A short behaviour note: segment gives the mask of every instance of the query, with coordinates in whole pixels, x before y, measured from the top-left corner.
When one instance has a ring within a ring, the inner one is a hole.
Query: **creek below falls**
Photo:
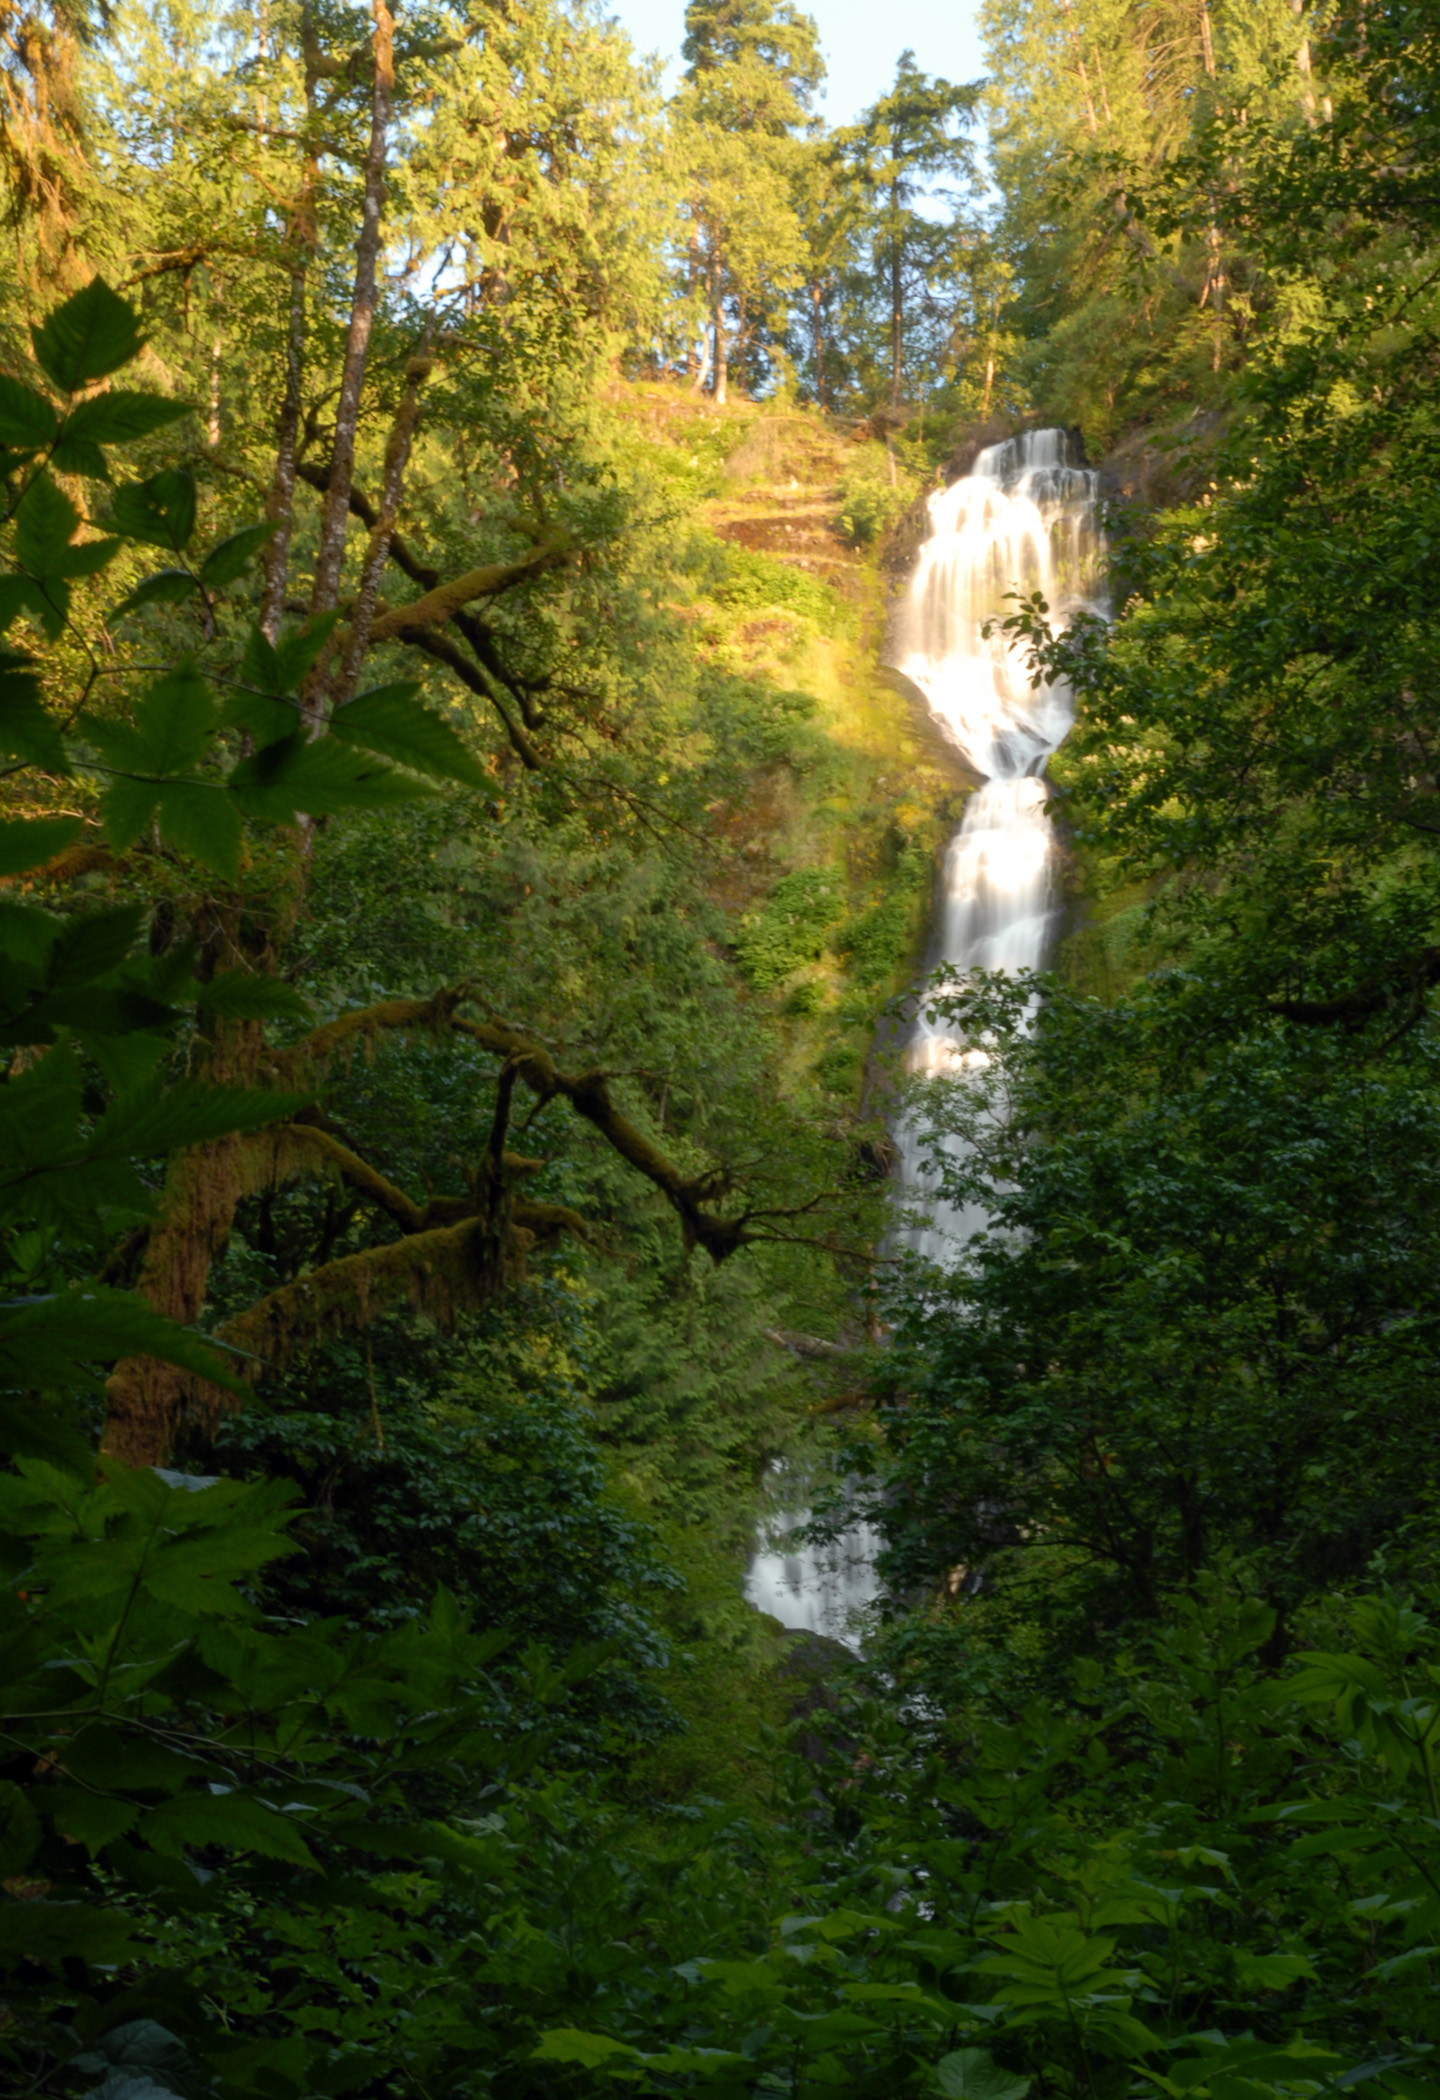
[[[1033,689],[1020,654],[982,629],[1011,610],[1008,593],[1042,593],[1056,622],[1082,608],[1101,609],[1098,474],[1076,463],[1068,434],[1052,429],[1025,433],[980,451],[969,474],[929,499],[931,530],[896,616],[890,653],[892,664],[923,697],[937,724],[979,782],[943,858],[926,961],[927,972],[984,969],[1016,973],[1041,967],[1053,935],[1056,911],[1055,840],[1047,811],[1046,764],[1072,726],[1072,698],[1064,685]],[[867,1610],[878,1599],[877,1534],[858,1524],[825,1545],[806,1540],[807,1506],[781,1507],[763,1522],[744,1582],[747,1600],[791,1631],[824,1635],[859,1649]],[[908,1219],[902,1239],[919,1254],[943,1265],[984,1220],[935,1199],[934,1174],[916,1129],[899,1119],[893,1131],[899,1162],[895,1201]],[[963,1073],[965,1053],[922,1009],[913,1021],[903,1056],[910,1072],[932,1075]],[[783,1473],[771,1484],[775,1502],[785,1502]]]

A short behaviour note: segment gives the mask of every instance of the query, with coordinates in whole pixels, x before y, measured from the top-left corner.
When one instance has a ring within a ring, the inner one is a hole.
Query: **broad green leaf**
[[[150,1733],[135,1733],[105,1722],[96,1722],[68,1740],[65,1759],[66,1774],[92,1789],[120,1789],[171,1794],[188,1784],[221,1776],[221,1768],[178,1752],[156,1741]]]
[[[27,1865],[39,1846],[41,1835],[39,1820],[26,1792],[12,1781],[0,1781],[0,1881],[15,1875]]]
[[[207,588],[223,587],[237,580],[254,557],[273,535],[276,528],[271,522],[243,528],[219,542],[205,559],[200,572],[201,579]]]
[[[939,2090],[949,2100],[1023,2100],[1033,2082],[1032,2078],[1014,2073],[997,2065],[987,2051],[976,2048],[963,2048],[944,2057],[936,2067],[936,2079]]]
[[[87,1158],[105,1154],[120,1157],[150,1158],[233,1133],[259,1129],[292,1116],[312,1100],[311,1095],[219,1086],[202,1079],[187,1079],[165,1089],[158,1081],[137,1095],[116,1100],[94,1126],[87,1144]]]
[[[35,577],[43,579],[49,572],[64,574],[62,565],[80,521],[78,509],[47,471],[34,476],[17,511],[15,546],[17,560]]]
[[[315,1859],[292,1818],[241,1792],[203,1793],[192,1790],[174,1797],[146,1814],[140,1824],[140,1834],[159,1852],[178,1858],[190,1847],[217,1844],[303,1867],[315,1866]]]
[[[132,1938],[135,1922],[118,1912],[87,1903],[33,1899],[0,1901],[0,1957],[19,1956],[56,1966],[69,1958],[104,1966],[116,1966],[143,1953],[142,1946]]]
[[[59,391],[71,395],[88,384],[106,376],[134,358],[144,344],[138,314],[97,275],[88,286],[71,296],[31,331],[33,347],[41,368]]]
[[[632,2046],[605,2035],[594,2034],[570,2028],[558,2028],[543,2031],[538,2047],[532,2052],[532,2060],[572,2064],[593,2068],[617,2058],[637,2059],[639,2053]]]
[[[252,625],[248,633],[239,671],[240,682],[261,694],[276,698],[283,696],[287,689],[282,681],[280,665],[274,648],[258,625]]]
[[[281,680],[278,690],[286,693],[296,691],[322,652],[339,619],[339,612],[332,612],[311,621],[303,628],[281,637],[274,652],[277,677]]]
[[[63,430],[51,453],[51,463],[61,472],[103,481],[108,479],[109,471],[105,455],[98,443],[80,433],[72,434]]]
[[[96,395],[78,405],[66,416],[62,428],[62,439],[79,437],[96,444],[122,444],[136,441],[184,417],[189,411],[188,404],[140,390],[119,388]]]
[[[114,907],[85,913],[62,922],[50,958],[48,976],[52,986],[70,986],[87,983],[112,970],[129,955],[139,935],[146,909],[139,904]]]
[[[158,804],[160,790],[156,783],[119,777],[111,781],[101,797],[100,815],[107,842],[117,852],[124,852],[139,838],[151,821]]]
[[[49,1814],[60,1832],[85,1845],[93,1858],[112,1841],[133,1829],[141,1813],[140,1805],[110,1793],[62,1784],[47,1786],[37,1791],[34,1797],[37,1805]]]
[[[1235,1956],[1236,1979],[1242,1989],[1284,1989],[1300,1979],[1315,1979],[1316,1971],[1308,1958],[1302,1955],[1280,1952],[1257,1956],[1237,1949]]]
[[[71,817],[42,817],[29,819],[11,819],[0,821],[0,877],[9,877],[41,866],[58,854],[78,836],[82,827],[80,818]]]
[[[149,687],[134,709],[135,725],[143,739],[155,771],[172,775],[193,766],[204,754],[217,719],[213,694],[206,680],[192,666],[184,665],[162,677]]]
[[[125,986],[91,982],[46,993],[0,1027],[0,1039],[15,1044],[52,1043],[58,1029],[67,1029],[86,1041],[120,1037],[134,1031],[152,1031],[169,1027],[178,1017],[174,1009]]]
[[[144,1355],[177,1365],[231,1391],[243,1394],[245,1387],[230,1367],[233,1362],[202,1337],[162,1317],[137,1296],[100,1285],[90,1285],[26,1303],[0,1301],[0,1390],[74,1389],[94,1384],[106,1365],[128,1355]]]
[[[385,756],[432,777],[483,789],[491,778],[445,719],[417,702],[418,686],[404,681],[362,693],[332,717],[330,726],[333,736]]]
[[[154,682],[134,705],[131,723],[113,717],[85,716],[78,726],[110,767],[160,779],[184,775],[204,756],[218,717],[214,697],[206,680],[190,665],[183,664]]]
[[[114,492],[111,516],[112,527],[133,539],[181,552],[194,532],[196,517],[196,486],[192,476],[179,470],[165,470],[142,481],[123,485]]]
[[[228,779],[230,789],[245,813],[271,821],[282,821],[301,811],[316,817],[355,808],[380,807],[421,797],[433,791],[392,771],[387,764],[363,757],[329,737],[313,742],[302,733],[266,747],[236,766]]]
[[[238,874],[244,827],[233,797],[220,785],[186,782],[163,786],[160,794],[159,813],[162,834],[169,843],[221,876],[232,879]]]
[[[110,617],[119,619],[149,603],[182,603],[197,593],[198,585],[188,571],[168,567],[144,579],[121,600]]]
[[[53,616],[53,608],[44,591],[29,577],[13,574],[0,576],[0,632],[6,631],[19,617],[26,616],[47,627]]]
[[[277,700],[294,693],[322,651],[337,622],[338,614],[329,614],[282,638],[277,646],[272,646],[257,625],[251,628],[242,658],[239,675],[241,684]]]
[[[0,373],[0,444],[24,454],[45,450],[58,429],[55,409],[42,395],[15,378]]]
[[[296,988],[285,980],[233,969],[218,975],[197,989],[196,1003],[202,1010],[237,1018],[279,1018],[307,1022],[313,1018],[310,1004]]]

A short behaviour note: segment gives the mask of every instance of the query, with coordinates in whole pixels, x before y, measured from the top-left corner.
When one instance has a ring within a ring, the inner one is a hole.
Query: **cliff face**
[[[786,726],[736,798],[709,813],[718,846],[710,892],[728,913],[734,961],[752,996],[784,1028],[794,1083],[819,1092],[842,1114],[858,1108],[866,1059],[882,1007],[906,983],[924,943],[937,856],[954,827],[967,789],[962,772],[915,695],[883,667],[889,603],[901,581],[886,559],[897,515],[922,494],[919,479],[881,442],[814,410],[740,401],[722,409],[680,387],[640,383],[617,390],[612,404],[659,472],[683,481],[687,529],[694,535],[694,596],[685,611],[699,656],[710,675],[747,682],[771,708],[780,702]]]

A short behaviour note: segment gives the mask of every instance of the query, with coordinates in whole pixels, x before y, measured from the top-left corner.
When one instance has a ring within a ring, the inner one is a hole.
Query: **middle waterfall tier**
[[[1044,767],[1073,721],[1071,694],[1062,684],[1033,688],[1022,656],[997,629],[1012,606],[1011,594],[1043,594],[1052,622],[1062,624],[1083,606],[1098,611],[1102,547],[1097,518],[1098,475],[1071,462],[1071,443],[1063,431],[1043,429],[981,451],[970,475],[930,499],[932,537],[926,542],[899,622],[897,668],[923,693],[937,721],[983,783],[972,796],[945,859],[927,968],[962,975],[975,968],[1017,974],[1042,966],[1052,931],[1054,840],[1046,808]],[[908,1237],[917,1251],[940,1262],[982,1222],[935,1199],[935,1165],[908,1119],[896,1129],[905,1202],[930,1214]],[[942,1020],[931,1021],[921,1009],[906,1049],[911,1072],[938,1075],[959,1071],[959,1053]]]

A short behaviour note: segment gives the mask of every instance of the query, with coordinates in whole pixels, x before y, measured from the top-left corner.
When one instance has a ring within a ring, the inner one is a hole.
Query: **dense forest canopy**
[[[590,0],[421,7],[60,4],[0,13],[6,272],[0,291],[0,2057],[6,2090],[60,2100],[557,2099],[594,2092],[975,2100],[1435,2100],[1440,1919],[1440,1185],[1436,660],[1440,660],[1440,27],[1420,0],[985,0],[986,78],[930,76],[907,49],[853,125],[826,127],[817,26],[792,0],[692,0],[673,96]],[[1003,628],[1037,685],[1069,683],[1077,726],[1050,769],[1065,925],[1044,978],[920,979],[936,864],[971,784],[884,664],[888,615],[927,529],[924,498],[1014,431],[1061,425],[1102,474],[1110,605],[1064,622],[1016,577]],[[744,1559],[775,1481],[833,1534],[864,1518],[882,1543],[863,1655],[777,1627],[743,1602]],[[949,1200],[985,1220],[944,1268],[906,1252],[893,1174],[895,1116],[919,1119]],[[921,1004],[972,1054],[961,1078],[903,1079],[896,1048]]]

